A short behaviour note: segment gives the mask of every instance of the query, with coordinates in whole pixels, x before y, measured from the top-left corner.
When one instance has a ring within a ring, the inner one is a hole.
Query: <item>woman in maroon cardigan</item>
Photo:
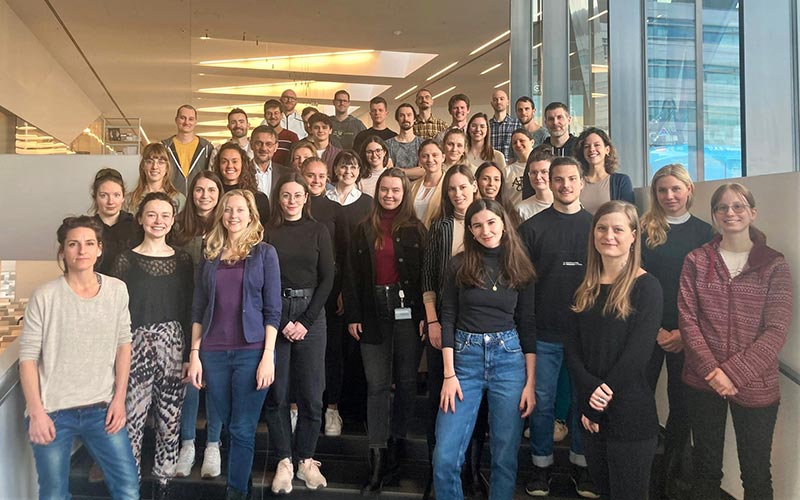
[[[694,476],[691,499],[720,499],[725,423],[729,406],[733,419],[745,498],[772,499],[773,495],[770,467],[770,453],[780,396],[778,378],[778,354],[785,340],[792,314],[792,284],[789,268],[782,254],[767,246],[765,235],[751,226],[757,215],[754,197],[747,187],[734,183],[720,186],[712,196],[711,205],[714,224],[721,234],[687,256],[680,279],[679,310],[679,326],[685,349],[684,382],[688,385],[687,398],[694,441]]]

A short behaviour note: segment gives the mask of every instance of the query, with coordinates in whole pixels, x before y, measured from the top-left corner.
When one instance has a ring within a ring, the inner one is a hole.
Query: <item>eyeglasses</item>
[[[293,101],[297,101],[297,99],[296,97],[288,96],[281,96],[280,100]]]
[[[144,160],[144,164],[149,167],[152,167],[154,164],[160,167],[163,167],[167,165],[167,160],[163,159],[160,159],[148,158]]]
[[[740,214],[750,207],[748,204],[736,203],[730,205],[717,205],[714,210],[718,215],[724,215],[728,213],[729,209],[732,209],[735,214]]]
[[[385,153],[385,151],[381,148],[382,149],[366,150],[365,149],[365,154],[369,156],[379,156]]]

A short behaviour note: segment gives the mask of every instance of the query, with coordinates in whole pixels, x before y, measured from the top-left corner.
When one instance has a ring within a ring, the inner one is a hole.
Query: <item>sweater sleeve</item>
[[[38,361],[41,355],[44,333],[44,328],[45,300],[40,290],[35,290],[25,310],[24,315],[23,327],[19,342],[19,361]]]
[[[132,343],[131,319],[129,307],[129,295],[126,287],[123,284],[120,288],[120,297],[118,315],[117,340],[117,347]]]
[[[438,221],[433,223],[427,235],[426,251],[423,256],[422,265],[422,287],[424,302],[435,302],[436,298],[437,286],[439,282],[439,262],[441,262],[441,238],[440,237],[442,225]]]
[[[265,243],[259,243],[266,247],[262,253],[264,276],[262,292],[263,316],[263,323],[265,327],[270,325],[278,329],[280,324],[282,307],[281,294],[280,271],[279,261],[277,253],[274,247]]]
[[[188,363],[192,336],[191,329],[192,305],[194,282],[194,266],[191,256],[186,252],[181,251],[180,254],[178,270],[179,273],[178,278],[180,281],[180,289],[182,294],[181,301],[182,308],[180,321],[184,335],[184,344],[183,361]]]
[[[584,354],[581,345],[581,337],[582,333],[579,326],[578,313],[569,311],[569,326],[568,331],[564,338],[564,344],[567,364],[570,376],[573,380],[576,386],[577,400],[580,413],[584,415],[594,422],[599,422],[602,417],[602,413],[592,409],[589,405],[589,397],[596,387],[602,384],[602,380],[588,372],[583,362]]]
[[[361,273],[366,271],[359,267],[358,250],[358,246],[364,238],[360,225],[354,231],[348,247],[348,251],[343,282],[343,298],[345,309],[345,316],[347,324],[362,323],[362,318],[360,292],[358,288],[361,283]]]
[[[194,323],[202,324],[204,313],[208,306],[209,298],[209,291],[206,287],[207,284],[203,281],[206,267],[211,263],[205,259],[205,256],[201,256],[201,260],[196,269],[193,291],[193,296],[191,306],[191,322]]]
[[[663,296],[661,286],[652,274],[639,277],[640,287],[636,294],[635,301],[632,305],[636,311],[632,318],[632,322],[629,326],[625,346],[613,366],[609,371],[605,381],[613,391],[621,389],[630,381],[634,380],[633,374],[642,373],[648,364],[654,348],[661,320],[663,307]]]
[[[704,377],[718,367],[718,362],[709,348],[699,326],[698,315],[698,301],[696,285],[697,265],[697,253],[704,251],[699,249],[692,252],[686,257],[681,274],[678,299],[679,321],[679,328],[684,345],[684,351],[687,362],[699,377]]]
[[[763,329],[754,342],[744,349],[736,353],[719,365],[736,387],[742,387],[754,380],[764,376],[765,371],[773,369],[777,363],[778,354],[786,339],[787,331],[791,323],[793,304],[791,272],[788,265],[783,257],[778,257],[779,261],[772,269],[770,274],[767,278],[768,282],[767,298],[762,315],[761,325]]]
[[[454,348],[454,340],[455,324],[458,313],[458,286],[456,282],[456,276],[458,267],[462,259],[458,255],[450,261],[445,278],[443,289],[442,306],[440,317],[440,323],[442,330],[442,347]]]
[[[616,188],[615,193],[611,193],[612,200],[620,200],[635,204],[635,196],[631,179],[628,175],[621,173],[615,173],[616,181],[614,187]]]
[[[297,320],[308,329],[316,320],[319,314],[326,302],[332,289],[335,276],[335,266],[333,258],[333,251],[329,231],[321,224],[316,222],[317,232],[317,246],[318,250],[317,271],[317,285],[312,297],[306,310]]]
[[[518,297],[515,312],[515,322],[523,352],[527,354],[530,353],[536,353],[536,330],[535,307],[535,283],[532,279],[524,288],[518,291]]]

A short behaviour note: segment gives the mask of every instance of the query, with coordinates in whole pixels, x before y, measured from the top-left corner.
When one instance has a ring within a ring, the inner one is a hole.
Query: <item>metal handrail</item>
[[[779,362],[779,371],[797,385],[800,385],[800,374],[796,371],[783,362]]]

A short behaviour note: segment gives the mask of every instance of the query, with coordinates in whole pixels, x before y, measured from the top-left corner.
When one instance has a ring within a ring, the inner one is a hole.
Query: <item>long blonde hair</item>
[[[586,271],[584,278],[574,295],[574,304],[571,309],[578,313],[592,309],[599,295],[601,286],[600,281],[603,269],[603,261],[595,245],[594,231],[600,219],[605,215],[613,213],[623,213],[628,219],[630,228],[634,233],[634,240],[631,247],[631,254],[626,263],[624,268],[611,285],[611,289],[603,309],[603,315],[608,316],[613,313],[618,319],[624,320],[633,312],[631,304],[630,295],[641,265],[640,229],[638,215],[634,206],[627,202],[617,200],[605,203],[599,207],[593,218],[592,229],[589,236]]]
[[[206,238],[206,243],[204,255],[207,260],[214,260],[221,254],[226,243],[230,245],[231,257],[225,260],[228,264],[237,262],[246,258],[253,247],[263,240],[264,229],[260,222],[254,195],[249,190],[235,189],[224,194],[219,201],[214,213],[213,225]],[[228,233],[222,222],[228,200],[236,195],[244,198],[250,214],[250,221],[243,233],[235,242],[228,241]]]
[[[642,217],[642,228],[647,235],[646,244],[648,248],[653,249],[667,242],[667,233],[669,230],[669,225],[663,207],[658,203],[657,194],[657,185],[660,180],[669,176],[675,177],[679,181],[685,184],[689,192],[686,205],[687,210],[691,207],[694,193],[693,187],[693,183],[689,174],[682,164],[677,163],[667,165],[661,168],[654,174],[650,188],[650,207],[646,214]]]

